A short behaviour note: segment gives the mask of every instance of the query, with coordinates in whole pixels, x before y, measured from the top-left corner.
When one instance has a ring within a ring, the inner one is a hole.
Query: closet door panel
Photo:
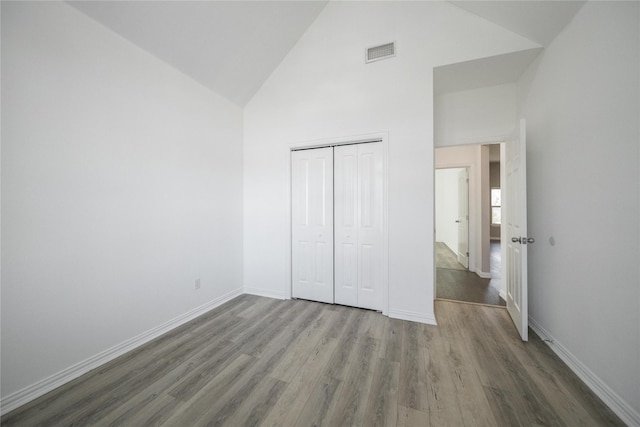
[[[292,297],[300,298],[330,303],[334,302],[333,289],[333,156],[331,147],[309,150],[293,151],[291,155],[292,179]]]
[[[347,145],[334,147],[334,196],[335,206],[334,227],[335,249],[335,303],[353,306],[358,306],[358,240],[356,222],[357,224],[357,193],[358,171],[357,164],[358,158],[356,145]]]
[[[381,143],[367,143],[354,145],[338,146],[334,148],[335,226],[335,294],[336,303],[372,309],[381,310],[383,300],[382,295],[382,212],[383,206],[382,193],[382,158]]]
[[[358,281],[358,307],[382,310],[383,300],[383,279],[382,275],[383,251],[383,178],[382,143],[369,143],[357,145],[358,166],[357,183],[357,218],[356,225],[358,240],[358,264],[359,268]]]

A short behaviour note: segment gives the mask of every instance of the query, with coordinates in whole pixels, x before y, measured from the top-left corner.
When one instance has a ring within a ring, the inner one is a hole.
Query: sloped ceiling
[[[68,1],[70,5],[239,106],[244,106],[256,92],[326,6],[327,1],[155,1]],[[544,47],[565,27],[585,1],[514,1],[449,1],[454,5],[521,35]],[[453,69],[452,76],[445,77],[450,70],[444,68],[439,71],[446,85],[435,91],[458,90],[486,85],[506,83],[505,79],[511,79],[538,54],[529,53],[486,61],[471,62]]]
[[[566,1],[558,0],[534,1],[521,0],[504,1],[465,1],[451,0],[450,3],[475,14],[516,33],[521,35],[545,47],[558,35],[587,1],[577,0]]]
[[[515,82],[542,51],[567,25],[586,2],[581,0],[569,1],[554,0],[538,1],[515,0],[509,1],[462,1],[450,0],[452,4],[524,37],[540,45],[539,49],[534,49],[438,67],[434,71],[434,95]]]
[[[240,106],[244,106],[265,81],[323,9],[328,1],[68,1],[70,5],[214,91]]]
[[[528,67],[542,51],[544,48],[535,48],[512,53],[442,66],[434,68],[434,94],[439,95],[445,93],[469,90],[509,83],[516,82]]]

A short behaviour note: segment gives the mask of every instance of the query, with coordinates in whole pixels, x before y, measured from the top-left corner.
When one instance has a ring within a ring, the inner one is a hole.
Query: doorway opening
[[[502,278],[502,208],[501,203],[502,179],[501,144],[479,144],[461,147],[436,148],[435,194],[435,234],[436,298],[464,302],[506,307]]]

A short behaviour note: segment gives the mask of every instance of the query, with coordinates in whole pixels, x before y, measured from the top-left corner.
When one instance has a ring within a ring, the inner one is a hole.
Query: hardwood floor
[[[435,242],[436,254],[436,267],[441,268],[452,269],[465,271],[468,269],[463,265],[459,263],[456,255],[445,243],[441,242]]]
[[[436,301],[437,327],[388,318],[372,311],[298,300],[283,301],[244,295],[2,417],[3,426],[143,426],[154,425],[179,426],[221,425],[236,426],[532,426],[612,426],[624,424],[530,331],[530,342],[522,343],[504,309]]]
[[[500,296],[501,278],[500,257],[500,242],[491,242],[491,279],[482,278],[475,273],[468,270],[457,262],[457,257],[451,249],[443,243],[436,242],[436,297],[442,299],[500,306],[506,306],[506,302]]]

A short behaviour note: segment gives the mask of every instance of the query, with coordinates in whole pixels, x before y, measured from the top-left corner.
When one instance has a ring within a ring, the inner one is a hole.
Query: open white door
[[[505,212],[507,231],[507,252],[506,276],[507,284],[507,308],[523,341],[528,341],[528,305],[527,282],[527,245],[534,242],[532,238],[527,237],[526,176],[526,120],[521,119],[515,130],[511,141],[506,143],[506,201]]]
[[[469,182],[468,175],[468,168],[463,168],[458,175],[458,217],[456,221],[458,228],[458,247],[457,256],[458,262],[466,268],[469,268],[469,218],[468,189]]]
[[[292,291],[292,297],[330,303],[334,303],[333,260],[333,153],[332,147],[292,151]]]

